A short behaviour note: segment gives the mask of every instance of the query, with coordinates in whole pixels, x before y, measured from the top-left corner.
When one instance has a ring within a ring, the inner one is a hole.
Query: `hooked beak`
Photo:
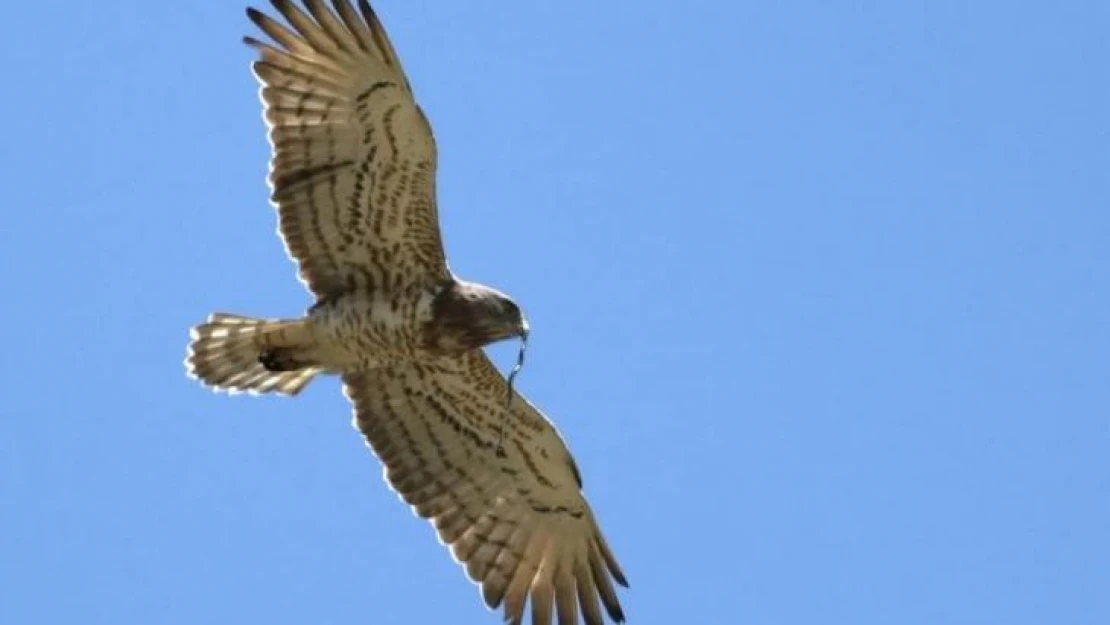
[[[521,337],[522,341],[527,342],[530,330],[530,327],[527,320],[522,318],[519,326],[518,335]]]

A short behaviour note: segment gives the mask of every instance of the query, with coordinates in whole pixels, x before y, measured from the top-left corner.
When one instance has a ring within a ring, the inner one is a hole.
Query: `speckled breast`
[[[328,360],[333,362],[336,368],[375,368],[402,361],[421,359],[423,348],[423,327],[432,318],[432,304],[435,294],[431,289],[415,288],[405,291],[386,293],[353,292],[314,308],[311,314],[319,340]]]

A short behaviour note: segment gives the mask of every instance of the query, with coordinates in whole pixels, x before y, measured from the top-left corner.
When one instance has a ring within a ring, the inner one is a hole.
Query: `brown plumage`
[[[435,196],[436,149],[430,125],[417,105],[398,58],[374,12],[364,0],[354,7],[346,0],[305,0],[303,10],[289,0],[272,0],[287,26],[251,8],[247,15],[274,43],[244,39],[260,55],[254,65],[273,152],[269,180],[282,238],[302,280],[317,300],[302,320],[264,320],[218,313],[193,330],[186,364],[189,374],[216,390],[296,395],[319,373],[339,374],[354,408],[354,422],[384,466],[386,481],[418,514],[432,522],[440,538],[479,587],[488,607],[503,606],[507,622],[523,623],[527,602],[534,625],[577,623],[602,624],[602,609],[617,623],[625,619],[612,582],[627,583],[582,494],[579,471],[553,424],[525,399],[508,388],[481,348],[493,342],[527,334],[527,323],[514,301],[491,288],[457,279],[447,268],[440,237]]]

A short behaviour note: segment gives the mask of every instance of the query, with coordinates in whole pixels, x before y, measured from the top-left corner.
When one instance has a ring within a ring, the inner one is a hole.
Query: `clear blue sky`
[[[377,5],[438,136],[440,208],[453,269],[512,293],[530,317],[535,339],[519,385],[563,430],[583,472],[588,494],[632,585],[622,596],[631,624],[1110,624],[1110,108],[1107,4],[1022,2],[410,2],[378,0]],[[294,316],[310,303],[282,252],[264,185],[267,151],[244,35],[252,31],[239,2],[40,1],[5,6],[2,168],[5,193],[0,255],[7,277],[0,369],[6,394],[0,437],[0,622],[118,624],[268,623],[495,623],[446,551],[381,482],[380,468],[354,431],[336,380],[325,380],[295,400],[215,396],[185,378],[182,363],[188,327],[216,309],[266,316]],[[511,364],[512,346],[493,350],[501,366]]]

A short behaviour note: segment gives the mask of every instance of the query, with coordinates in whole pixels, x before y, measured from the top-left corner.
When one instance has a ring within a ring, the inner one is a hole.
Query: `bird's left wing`
[[[560,624],[577,623],[580,608],[585,624],[600,625],[602,621],[598,600],[616,623],[625,619],[611,580],[628,585],[581,492],[581,481],[573,459],[552,424],[520,395],[514,397],[504,436],[504,458],[497,453],[499,424],[506,410],[507,383],[480,349],[430,365],[410,364],[392,368],[343,374],[345,392],[354,405],[354,422],[384,465],[386,481],[417,514],[433,523],[441,540],[480,587],[485,604],[492,609],[503,603],[507,622],[522,623],[526,598],[530,601],[533,625],[549,625],[553,604]]]

